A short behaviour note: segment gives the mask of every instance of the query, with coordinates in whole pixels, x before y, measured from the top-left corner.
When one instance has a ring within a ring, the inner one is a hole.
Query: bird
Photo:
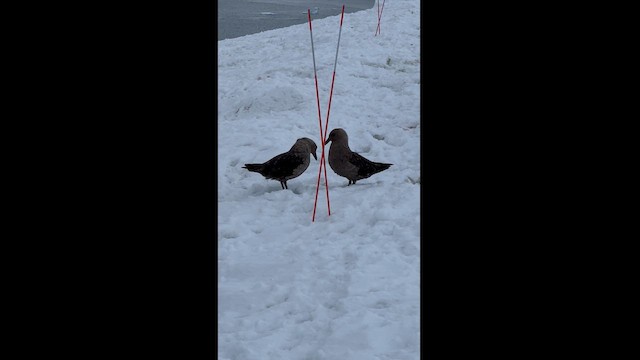
[[[310,163],[309,153],[317,160],[316,150],[317,146],[313,140],[305,137],[298,139],[288,152],[282,153],[263,163],[259,164],[245,164],[244,168],[250,171],[259,173],[268,179],[273,179],[279,181],[283,190],[288,188],[287,181],[297,177],[303,173],[308,167]]]
[[[355,184],[357,180],[365,179],[377,173],[387,169],[393,164],[373,162],[354,152],[348,147],[348,136],[345,130],[341,128],[336,128],[331,131],[325,143],[325,145],[331,142],[328,158],[331,169],[337,174],[348,179],[349,181],[348,185]]]

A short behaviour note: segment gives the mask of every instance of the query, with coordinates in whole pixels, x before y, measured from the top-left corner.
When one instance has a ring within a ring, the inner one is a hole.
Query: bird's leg
[[[284,188],[285,190],[284,182],[281,181],[280,183],[283,190]]]
[[[348,185],[349,187],[351,184],[351,180],[349,180]]]
[[[285,189],[288,189],[288,184],[287,186],[286,180],[284,183]]]

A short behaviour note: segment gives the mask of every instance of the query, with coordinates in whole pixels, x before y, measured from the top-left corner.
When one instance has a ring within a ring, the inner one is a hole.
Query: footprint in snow
[[[372,308],[377,309],[385,309],[389,307],[390,305],[387,301],[383,300],[380,300],[375,303],[369,306]]]
[[[252,228],[251,231],[256,234],[260,234],[265,230],[262,228]]]
[[[228,239],[235,238],[239,237],[239,235],[236,231],[230,230],[226,230],[221,232],[221,234],[223,238]]]
[[[351,270],[355,269],[358,258],[354,253],[350,252],[347,252],[344,257],[344,261],[345,269],[350,270]]]

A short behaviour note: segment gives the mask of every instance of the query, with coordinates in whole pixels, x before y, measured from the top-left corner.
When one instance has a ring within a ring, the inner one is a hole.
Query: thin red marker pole
[[[380,34],[380,21],[382,14],[382,12],[384,8],[384,4],[386,0],[383,0],[383,2],[382,9],[379,8],[379,0],[378,1],[378,11],[379,9],[378,17],[378,23],[375,35],[373,36],[376,36],[379,32]]]
[[[341,16],[339,35],[335,58],[334,62],[334,66],[330,91],[330,94],[326,119],[325,126],[324,134],[326,135],[328,131],[328,125],[331,106],[331,103],[334,85],[335,79],[336,70],[338,54],[340,40],[341,36],[341,32],[343,20],[345,5],[343,4]],[[328,209],[329,215],[330,217],[330,206],[328,186],[328,182],[326,172],[326,164],[324,165],[325,171],[325,183],[327,199]],[[324,164],[324,159],[322,159],[322,160]]]
[[[330,93],[329,102],[324,134],[326,135],[328,130],[328,121],[330,112],[332,96],[335,78],[335,71],[337,63],[337,59],[343,19],[345,5],[343,4],[341,15],[341,19],[340,23],[338,43],[336,52],[336,56],[334,62],[334,66]],[[325,153],[323,148],[320,164],[320,168],[321,170],[324,164],[325,185],[326,193],[328,209],[328,215],[331,216],[330,209],[330,203],[328,186],[328,182],[326,170]],[[316,203],[317,201],[317,196],[319,189],[319,183],[321,174],[319,170],[317,185],[316,194]],[[323,147],[326,140],[325,138],[322,138]],[[314,216],[315,214],[315,204],[314,206]]]
[[[324,148],[325,146],[324,141],[324,137],[321,120],[321,116],[319,98],[317,75],[314,49],[312,31],[311,18],[310,13],[310,9],[308,9],[308,16],[310,31],[311,41],[314,72],[315,85],[317,102],[318,114],[320,132],[321,146],[322,151],[318,179],[317,188],[315,198],[313,214],[312,219],[312,223],[315,219],[316,208],[317,202],[318,192],[320,177],[320,173],[322,169],[322,161],[324,158]],[[325,170],[325,177],[326,175],[326,168]]]

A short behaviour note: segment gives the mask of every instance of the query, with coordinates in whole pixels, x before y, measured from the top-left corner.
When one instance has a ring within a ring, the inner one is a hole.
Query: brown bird
[[[355,184],[357,180],[365,179],[376,173],[380,172],[389,168],[392,164],[381,163],[373,162],[356,153],[351,151],[348,145],[348,136],[345,130],[337,128],[331,131],[325,143],[325,145],[332,141],[328,156],[329,164],[335,173],[343,177],[346,177],[349,181],[348,185]]]
[[[260,164],[246,164],[242,167],[250,171],[259,173],[268,179],[272,179],[280,181],[282,189],[288,189],[287,181],[299,176],[308,168],[310,161],[309,153],[317,160],[316,150],[317,146],[314,141],[308,138],[299,138],[288,152],[276,156],[264,163]]]

